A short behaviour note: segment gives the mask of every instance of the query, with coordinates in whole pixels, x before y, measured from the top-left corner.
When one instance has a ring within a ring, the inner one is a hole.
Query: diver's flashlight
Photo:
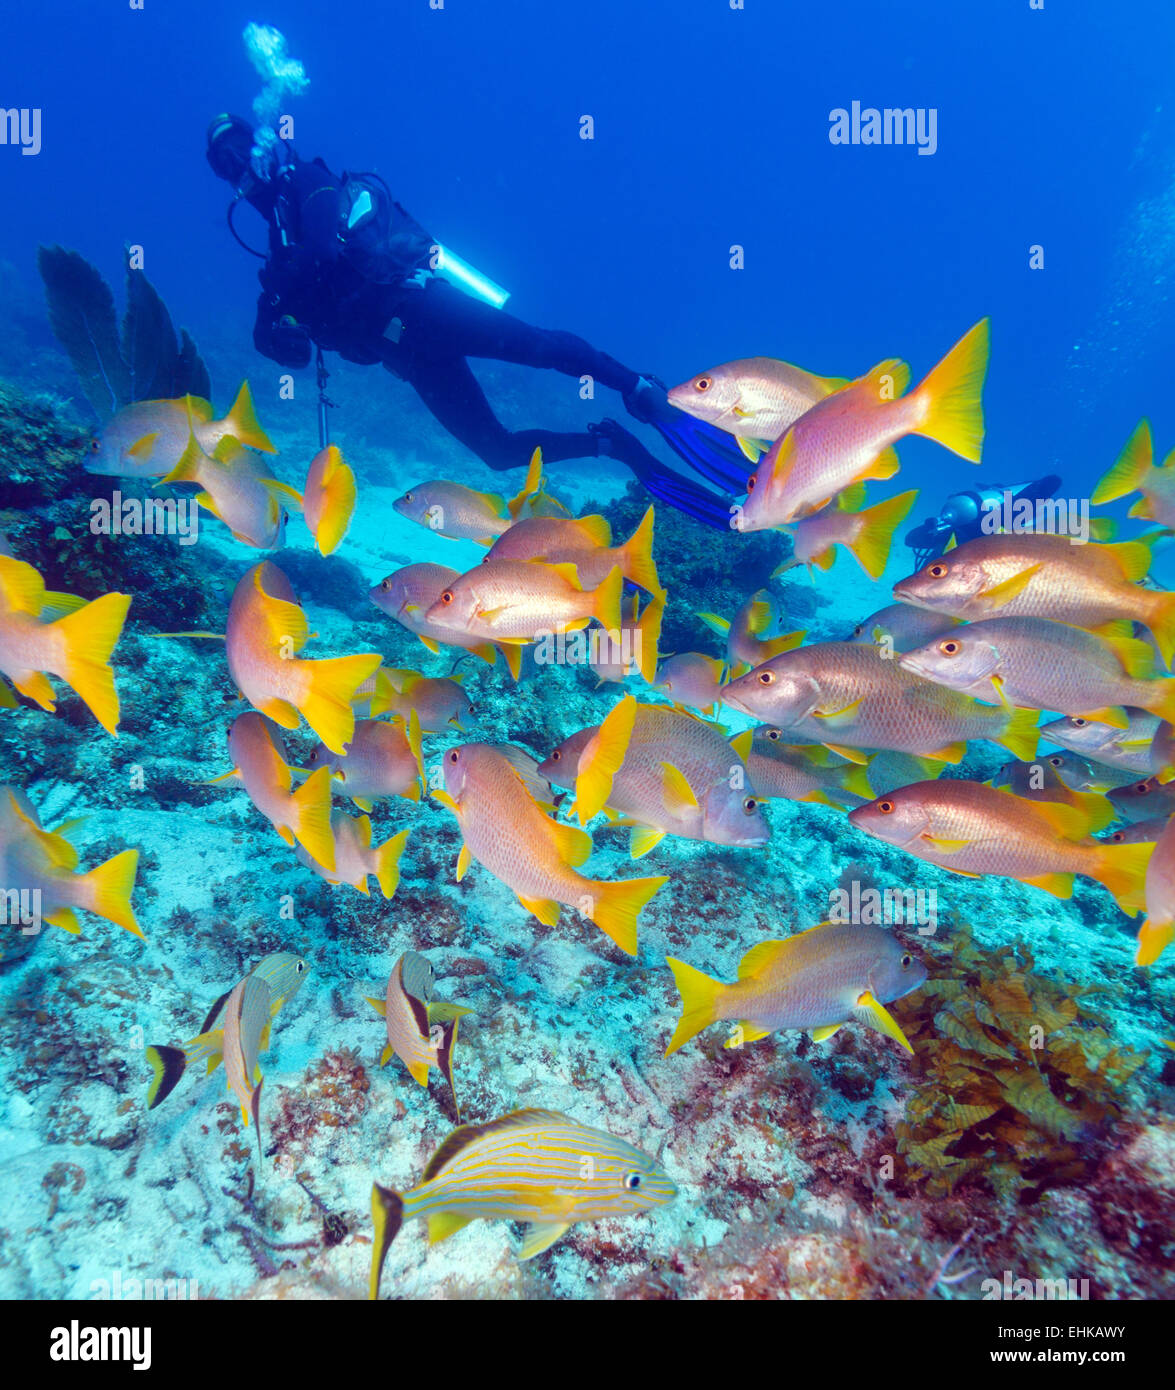
[[[500,309],[510,297],[510,293],[478,271],[467,262],[447,248],[438,244],[432,248],[431,267],[435,273],[461,290]]]

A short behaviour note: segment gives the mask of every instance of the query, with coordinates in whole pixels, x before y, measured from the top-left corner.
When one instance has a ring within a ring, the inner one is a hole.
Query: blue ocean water
[[[504,1228],[487,1223],[428,1254],[414,1230],[392,1249],[385,1293],[545,1297],[978,1296],[981,1275],[1093,1279],[1095,1297],[1169,1296],[1170,1233],[1151,1215],[1141,1243],[1119,1238],[1122,1211],[1171,1211],[1171,963],[1134,970],[1132,925],[1091,882],[1067,903],[1010,879],[956,879],[867,840],[828,807],[773,801],[769,853],[670,838],[636,868],[617,835],[598,836],[595,878],[668,874],[674,909],[650,909],[637,968],[587,925],[542,928],[487,871],[453,882],[454,825],[438,807],[377,809],[376,840],[412,822],[400,891],[388,904],[313,880],[238,790],[228,802],[188,788],[224,772],[224,733],[238,708],[218,648],[147,635],[221,625],[237,579],[262,556],[208,523],[199,602],[179,603],[159,561],[155,607],[133,586],[130,656],[116,668],[128,718],[117,756],[95,724],[71,717],[67,765],[52,750],[59,721],[24,701],[5,737],[5,779],[26,791],[47,827],[85,813],[83,867],[141,845],[138,913],[149,947],[90,917],[79,942],[54,929],[0,973],[5,1008],[37,1037],[38,998],[58,999],[50,1038],[11,1046],[5,1068],[39,1079],[13,1091],[0,1143],[19,1177],[0,1212],[0,1291],[11,1297],[91,1296],[118,1228],[121,1277],[194,1279],[207,1294],[363,1295],[370,1178],[410,1185],[453,1121],[398,1065],[377,1068],[382,1028],[366,1006],[405,949],[430,955],[445,995],[476,1010],[455,1064],[465,1117],[481,1122],[522,1105],[565,1110],[674,1160],[679,1199],[658,1221],[589,1227],[532,1265],[503,1262]],[[992,318],[982,481],[1010,485],[1058,472],[1063,496],[1087,497],[1145,415],[1162,458],[1174,442],[1175,115],[1170,56],[1175,20],[1168,5],[983,3],[812,6],[609,0],[584,8],[529,1],[251,6],[215,0],[106,6],[50,0],[5,15],[0,107],[40,112],[39,152],[0,145],[1,377],[91,430],[94,420],[44,316],[36,247],[60,242],[97,266],[121,305],[126,245],[208,362],[219,416],[246,377],[288,482],[300,488],[318,444],[313,369],[295,370],[293,400],[282,398],[282,368],[252,348],[257,266],[225,225],[229,193],[204,160],[205,128],[220,110],[248,115],[260,83],[241,42],[248,22],[277,25],[310,81],[288,104],[297,152],[339,170],[375,170],[426,229],[510,291],[509,311],[526,322],[576,333],[631,368],[671,385],[733,358],[762,354],[848,378],[899,355],[920,379],[978,318]],[[728,979],[750,945],[819,922],[838,878],[856,866],[879,880],[931,886],[987,947],[1030,940],[1039,972],[1106,989],[1111,1037],[1150,1054],[1099,1140],[1131,1176],[1115,1188],[1103,1167],[1057,1183],[1015,1242],[1006,1237],[1009,1188],[951,1190],[952,1218],[933,1224],[918,1186],[863,1200],[912,1092],[898,1048],[861,1028],[829,1061],[788,1032],[753,1059],[660,1057],[678,1010],[666,953]],[[386,664],[443,676],[451,667],[379,616],[363,592],[399,566],[424,561],[472,569],[482,550],[411,527],[390,505],[408,486],[436,477],[512,494],[524,470],[496,475],[435,425],[402,381],[331,358],[332,430],[359,477],[359,509],[335,569],[322,567],[300,522],[276,556],[311,616],[315,656],[380,650]],[[297,949],[315,970],[266,1054],[280,1159],[248,1179],[255,1138],[216,1079],[147,1114],[143,1044],[191,1037],[208,1007],[265,954]],[[617,703],[584,672],[528,670],[520,687],[468,664],[479,738],[522,742],[539,758]],[[690,600],[730,618],[752,591],[735,538],[664,520],[657,562],[683,578],[673,632],[692,623]],[[882,583],[870,583],[843,554],[833,575],[788,579],[782,626],[828,641],[880,606],[912,564],[899,539]],[[585,403],[575,378],[479,363],[476,373],[509,427],[575,429],[625,408],[614,392]],[[935,109],[936,150],[831,144],[830,112],[854,104]],[[578,511],[608,508],[618,539],[637,522],[622,466],[592,458],[550,464],[548,488]],[[40,559],[67,498],[7,491],[18,434],[10,413],[0,517],[20,559]],[[929,440],[903,441],[900,486],[921,489],[913,523],[981,474]],[[967,1229],[985,1251],[969,1284],[926,1282]],[[858,1172],[817,1152],[827,1134],[849,1135]],[[240,207],[237,231],[262,248],[264,221]],[[70,1053],[70,1019],[85,1022],[87,1072]],[[904,1265],[876,1233],[902,1221]],[[76,562],[55,553],[54,590]],[[99,595],[79,561],[75,593]],[[63,995],[66,971],[91,985]]]

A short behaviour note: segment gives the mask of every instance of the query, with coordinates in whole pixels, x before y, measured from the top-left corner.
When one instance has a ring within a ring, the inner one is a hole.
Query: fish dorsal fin
[[[294,652],[301,651],[309,635],[308,620],[299,604],[269,595],[263,588],[260,565],[254,573],[254,586],[263,599],[263,611],[270,641],[273,646],[279,646],[284,638],[292,641]]]
[[[900,359],[886,359],[878,364],[865,375],[857,380],[850,389],[858,389],[872,396],[876,400],[891,402],[902,396],[908,388],[910,380],[910,369],[908,364]]]
[[[566,582],[577,590],[582,588],[579,577],[578,566],[572,562],[565,562],[549,563],[542,561],[535,561],[534,563],[544,564],[547,568],[555,572]]]
[[[738,969],[738,980],[759,977],[777,963],[782,954],[787,952],[795,938],[776,940],[769,940],[759,943],[748,950],[740,962]]]
[[[1133,679],[1147,679],[1153,675],[1155,655],[1149,644],[1132,637],[1105,635],[1103,630],[1102,640],[1113,652],[1119,661],[1125,674]]]
[[[1153,559],[1152,544],[1159,533],[1155,532],[1134,540],[1109,544],[1104,546],[1104,551],[1111,556],[1120,569],[1124,579],[1130,582],[1137,582],[1146,576]]]
[[[9,795],[12,808],[52,865],[71,871],[76,868],[79,856],[73,846],[61,835],[45,830],[23,810],[16,796],[10,791]]]
[[[541,448],[536,447],[532,454],[523,488],[509,502],[507,508],[509,516],[516,520],[527,501],[541,489],[543,481],[542,474],[542,457]]]
[[[37,617],[41,615],[45,600],[45,587],[41,575],[33,566],[8,556],[0,555],[0,589],[9,611],[25,613]]]
[[[573,525],[595,546],[606,548],[611,546],[612,537],[611,526],[604,516],[596,514],[576,518]]]
[[[426,1166],[422,1176],[422,1183],[436,1177],[448,1163],[483,1135],[512,1129],[525,1128],[538,1124],[571,1125],[576,1124],[561,1112],[536,1108],[513,1111],[481,1125],[463,1125],[451,1132],[434,1153]]]
[[[672,815],[680,816],[697,811],[699,804],[697,797],[682,772],[674,765],[668,762],[662,761],[661,766],[663,770],[662,799],[666,810]]]

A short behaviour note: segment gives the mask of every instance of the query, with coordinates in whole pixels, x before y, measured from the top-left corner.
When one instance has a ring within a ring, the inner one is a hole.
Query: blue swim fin
[[[729,502],[668,467],[651,454],[638,439],[613,420],[606,419],[589,427],[590,432],[598,436],[601,454],[615,458],[627,465],[644,487],[656,498],[693,517],[704,524],[723,531],[730,531],[731,509]]]
[[[669,403],[665,387],[654,378],[641,378],[639,386],[625,398],[626,406],[634,417],[656,429],[668,445],[707,481],[736,497],[742,497],[746,491],[746,480],[754,468],[731,435],[685,413]]]

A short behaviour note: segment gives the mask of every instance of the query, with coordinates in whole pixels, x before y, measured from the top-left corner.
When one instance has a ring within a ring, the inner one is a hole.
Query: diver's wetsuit
[[[537,429],[509,432],[494,414],[466,359],[487,358],[588,377],[627,396],[638,386],[639,375],[571,333],[539,329],[467,295],[437,277],[417,275],[427,268],[435,241],[396,203],[391,203],[389,233],[381,238],[377,271],[339,235],[349,211],[343,184],[320,160],[302,161],[295,156],[279,176],[276,189],[263,188],[249,198],[269,220],[269,257],[259,276],[262,286],[253,338],[258,351],[287,367],[304,367],[310,362],[311,342],[363,365],[379,362],[413,386],[437,421],[494,470],[521,466],[538,446],[548,461],[597,456],[598,434]],[[399,327],[398,340],[384,334],[393,323]]]

